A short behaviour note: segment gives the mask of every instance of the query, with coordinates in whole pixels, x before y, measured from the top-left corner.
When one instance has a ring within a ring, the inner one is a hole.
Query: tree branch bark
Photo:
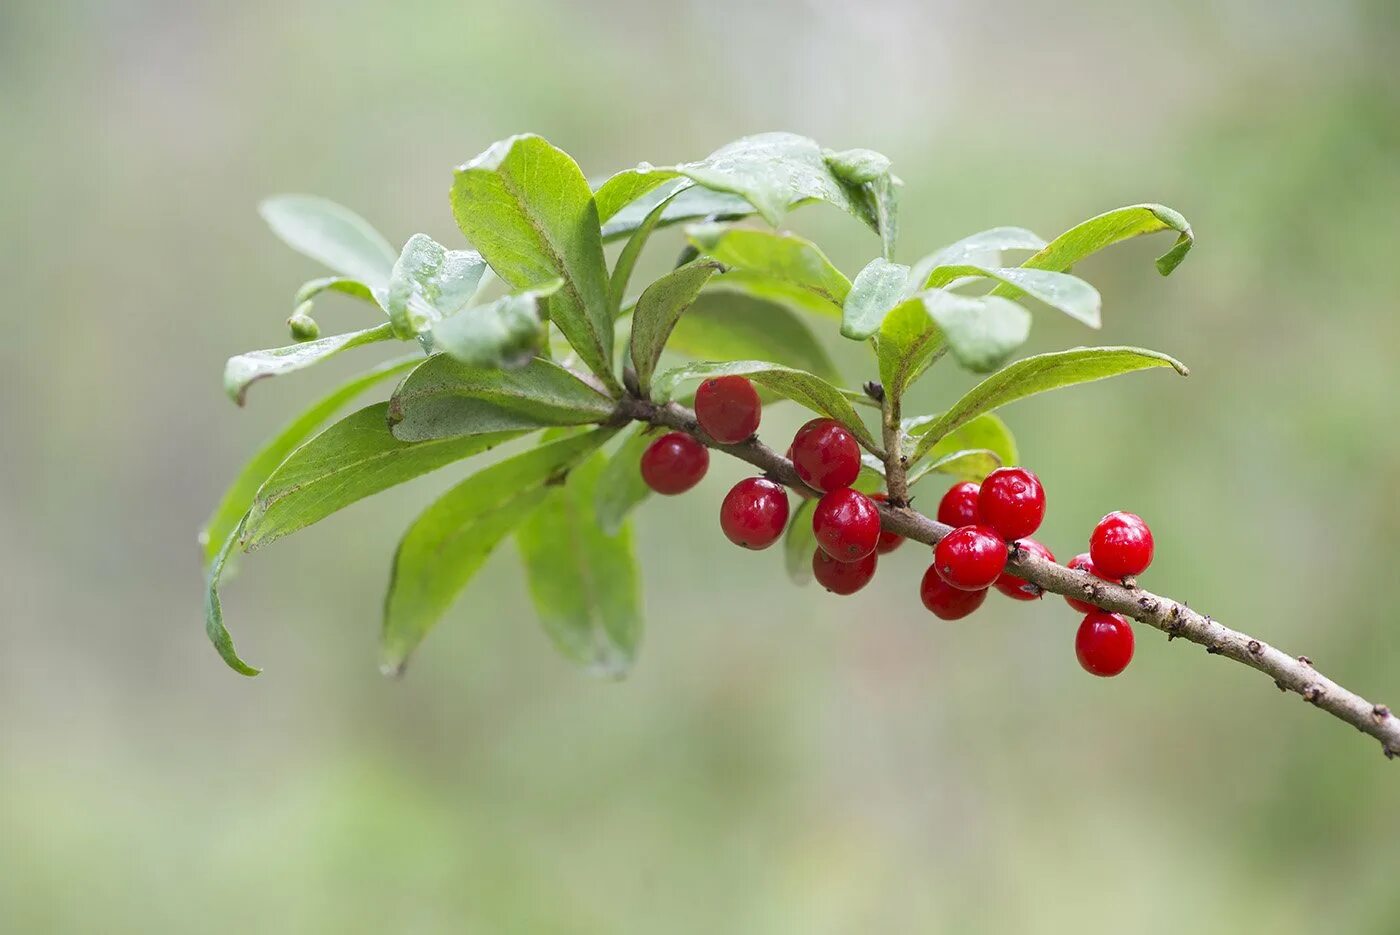
[[[1297,693],[1305,700],[1379,741],[1387,758],[1400,757],[1400,719],[1386,705],[1370,702],[1320,673],[1306,656],[1292,656],[1247,634],[1233,630],[1171,598],[1160,596],[1131,585],[1106,581],[1084,572],[1070,569],[1011,546],[1007,569],[1051,593],[1069,595],[1161,630],[1171,639],[1181,638],[1268,675],[1281,691]],[[806,498],[820,496],[798,478],[790,462],[755,438],[733,445],[717,443],[700,429],[692,411],[673,403],[661,404],[629,397],[620,403],[619,416],[685,432],[706,445],[747,462]],[[877,502],[884,529],[929,546],[935,544],[952,529],[907,507]],[[898,446],[884,445],[892,457],[898,457]]]

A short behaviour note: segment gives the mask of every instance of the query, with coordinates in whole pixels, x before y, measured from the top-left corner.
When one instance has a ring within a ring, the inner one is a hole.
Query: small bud
[[[314,340],[319,337],[319,326],[309,313],[313,302],[307,301],[298,306],[296,310],[287,320],[292,337],[299,342]]]

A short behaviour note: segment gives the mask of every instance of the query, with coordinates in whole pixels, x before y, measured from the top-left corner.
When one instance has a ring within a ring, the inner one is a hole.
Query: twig
[[[1123,614],[1166,633],[1169,639],[1181,638],[1204,647],[1210,654],[1223,656],[1267,674],[1281,690],[1295,692],[1308,702],[1378,740],[1387,758],[1400,757],[1400,719],[1386,705],[1370,702],[1320,673],[1306,656],[1295,657],[1246,634],[1231,629],[1173,599],[1107,580],[1042,559],[1024,550],[1013,550],[1008,559],[1007,569],[1047,591],[1080,599],[1112,612]],[[700,430],[692,412],[674,403],[660,405],[645,400],[627,399],[620,404],[619,415],[686,432],[707,445],[745,461],[804,497],[819,495],[800,481],[789,461],[754,438],[735,445],[719,444]],[[952,529],[907,507],[877,502],[884,529],[931,546]],[[892,458],[898,458],[898,446],[885,437],[885,446]]]

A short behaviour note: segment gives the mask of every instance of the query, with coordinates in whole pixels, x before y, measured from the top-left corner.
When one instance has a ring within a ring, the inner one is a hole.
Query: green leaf
[[[610,215],[603,214],[604,206],[599,204],[600,216],[603,221],[602,234],[605,242],[633,234],[657,206],[665,203],[655,227],[660,228],[682,222],[705,218],[720,219],[735,219],[755,213],[755,208],[740,196],[697,186],[692,180],[677,176],[669,170],[649,169],[643,172],[640,168],[626,171],[618,176],[634,175],[644,177],[655,177],[659,172],[666,181]],[[597,198],[611,197],[600,188]]]
[[[641,394],[648,394],[656,364],[677,321],[685,310],[692,304],[712,275],[723,268],[717,262],[700,260],[677,269],[654,281],[640,296],[633,311],[631,337],[631,357]]]
[[[613,401],[558,364],[537,357],[516,370],[469,366],[446,355],[433,355],[412,372],[397,389],[389,402],[388,416],[394,434],[400,441],[411,442],[508,430],[599,423],[611,417],[615,406]]]
[[[843,304],[843,319],[841,334],[855,340],[865,340],[877,332],[887,313],[900,303],[910,270],[908,266],[891,262],[883,258],[877,258],[866,265],[857,276]]]
[[[382,667],[387,675],[401,672],[407,659],[503,538],[516,529],[547,496],[546,484],[563,475],[599,447],[616,430],[602,429],[547,443],[490,466],[452,488],[420,514],[406,532],[396,551],[385,605],[381,644]]]
[[[999,266],[1001,252],[1005,250],[1024,250],[1037,251],[1046,246],[1046,242],[1033,232],[1020,227],[997,227],[968,236],[924,257],[914,264],[906,287],[905,298],[909,297],[921,290],[930,273],[939,266],[964,264],[969,262],[986,263]]]
[[[1042,392],[1150,368],[1171,367],[1184,376],[1189,373],[1184,364],[1160,352],[1130,347],[1096,347],[1076,349],[1034,356],[1017,361],[982,381],[927,427],[911,457],[920,458],[947,435],[979,416],[1013,402]]]
[[[558,280],[545,286],[505,296],[485,305],[468,307],[432,325],[432,346],[468,366],[487,368],[515,369],[526,365],[540,349],[544,335],[541,308],[544,300],[558,289],[562,282]]]
[[[743,360],[728,362],[700,362],[668,371],[657,380],[658,396],[663,399],[670,398],[682,382],[726,375],[742,375],[759,385],[846,425],[863,445],[872,451],[878,451],[878,445],[850,402],[841,390],[811,373],[765,361]]]
[[[237,653],[230,635],[224,624],[221,603],[218,591],[219,580],[227,560],[243,527],[240,522],[224,539],[207,565],[205,602],[206,634],[221,657],[229,667],[239,674],[251,677],[259,674],[261,670],[246,663]]]
[[[817,546],[812,524],[812,515],[817,501],[809,498],[802,498],[793,512],[784,538],[784,550],[786,570],[792,581],[799,585],[805,585],[813,579],[812,556]]]
[[[809,371],[830,382],[840,384],[841,377],[825,348],[815,337],[804,320],[782,305],[742,294],[711,291],[702,293],[676,324],[667,346],[669,350],[700,360],[756,359],[773,361],[796,369]]]
[[[284,347],[253,351],[230,358],[226,364],[224,375],[224,387],[229,396],[240,406],[244,404],[248,387],[258,380],[301,370],[346,350],[395,338],[391,323],[385,323],[369,329],[331,336]]]
[[[925,288],[942,288],[962,277],[985,277],[994,279],[1014,289],[1014,297],[1028,295],[1093,328],[1101,327],[1101,298],[1099,292],[1084,280],[1066,273],[1026,268],[995,268],[972,264],[940,266],[932,270],[925,284]]]
[[[480,254],[471,250],[449,250],[421,232],[409,239],[393,268],[388,285],[386,307],[398,338],[408,339],[431,329],[434,323],[453,315],[466,306],[476,293],[487,264]]]
[[[949,350],[962,365],[976,371],[990,370],[1002,362],[1028,336],[1030,316],[1024,308],[1006,299],[962,295],[932,289],[902,303],[887,314],[879,332],[878,347],[881,380],[886,392],[901,397],[913,383],[944,350]]]
[[[284,195],[266,199],[259,207],[259,212],[277,236],[293,249],[346,277],[363,283],[372,289],[386,286],[395,260],[395,252],[388,242],[365,220],[353,212],[329,200],[309,195]]]
[[[630,278],[643,248],[659,222],[671,198],[685,189],[672,187],[671,194],[663,198],[646,216],[630,237],[619,254],[609,281],[610,311],[615,317],[619,314],[623,303]],[[686,187],[693,183],[683,180]]]
[[[304,283],[298,290],[293,303],[298,306],[328,291],[338,292],[377,304],[378,300],[369,286],[359,280],[334,276],[315,278]]]
[[[816,245],[796,235],[734,227],[722,224],[704,224],[687,227],[687,236],[698,249],[732,269],[721,281],[726,287],[735,286],[762,298],[777,298],[830,317],[839,317],[851,284]]]
[[[1013,435],[1003,421],[996,415],[989,413],[977,417],[946,435],[924,454],[926,460],[908,474],[910,483],[932,471],[956,475],[963,479],[980,481],[991,470],[998,466],[1019,464],[1019,456]],[[939,417],[934,415],[903,420],[902,429],[909,438],[915,439],[926,433]],[[980,452],[988,452],[996,462],[988,467],[988,458],[976,456]]]
[[[409,444],[392,437],[387,424],[387,403],[377,403],[358,411],[327,428],[291,454],[260,488],[244,526],[240,544],[248,552],[314,523],[359,500],[453,462],[487,450],[521,433],[511,432],[448,438]]]
[[[640,588],[630,523],[624,523],[617,533],[609,536],[600,527],[594,516],[597,482],[605,464],[601,455],[595,455],[569,475],[564,485],[554,487],[515,534],[525,568],[530,594],[547,633],[564,656],[587,666],[592,672],[613,677],[623,675],[633,660],[642,629]]]
[[[823,155],[828,166],[837,177],[853,185],[860,185],[875,181],[888,175],[891,167],[891,161],[884,155],[873,150],[857,148],[840,152],[828,152]]]
[[[1026,268],[1066,271],[1086,257],[1115,243],[1138,236],[1169,230],[1177,231],[1179,235],[1173,247],[1157,259],[1156,264],[1161,276],[1169,275],[1183,260],[1194,244],[1194,233],[1184,217],[1172,209],[1156,204],[1142,204],[1120,208],[1090,219],[1065,232],[1021,265]],[[1002,285],[993,290],[994,294],[1012,295],[1011,286]]]
[[[593,196],[601,224],[605,224],[626,207],[655,192],[655,196],[637,218],[638,222],[656,206],[693,184],[690,180],[681,179],[673,169],[655,167],[643,162],[635,167],[619,171],[595,187]],[[664,186],[661,192],[655,191]]]
[[[500,141],[457,170],[452,192],[453,213],[461,229],[504,281],[518,291],[562,278],[564,285],[549,301],[550,316],[584,362],[612,391],[622,390],[611,372],[613,319],[609,304],[608,281],[596,207],[585,177],[573,159],[538,136],[524,135]]]
[[[608,459],[599,476],[595,493],[595,507],[598,523],[608,536],[617,533],[632,510],[650,496],[651,490],[643,479],[639,468],[641,456],[655,438],[650,426],[638,424],[625,438],[622,444]]]
[[[244,466],[227,490],[198,536],[206,565],[216,556],[230,532],[236,528],[248,510],[258,490],[278,466],[329,417],[351,399],[375,384],[402,373],[422,362],[419,356],[383,364],[348,381],[306,409],[261,448]]]

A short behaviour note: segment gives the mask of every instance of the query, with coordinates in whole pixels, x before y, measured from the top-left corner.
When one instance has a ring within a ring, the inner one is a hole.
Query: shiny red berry
[[[1100,578],[1088,553],[1081,553],[1069,561],[1065,567],[1074,570],[1083,570]],[[1081,613],[1090,613],[1100,610],[1097,606],[1070,596],[1066,595],[1065,600],[1071,608]]]
[[[1026,601],[1034,600],[1042,597],[1044,592],[1039,586],[1004,571],[995,582],[996,589],[1007,596],[1017,600]],[[1032,538],[1023,538],[1016,543],[1020,549],[1050,561],[1055,561],[1054,556],[1048,548]]]
[[[938,521],[955,528],[968,525],[976,525],[981,521],[978,509],[979,485],[972,482],[960,482],[949,489],[940,501],[937,512]]]
[[[978,505],[982,523],[991,527],[1006,541],[1015,541],[1031,535],[1039,528],[1045,514],[1046,500],[1043,488],[1036,474],[1020,467],[1004,467],[994,471],[981,482]]]
[[[845,562],[831,558],[822,548],[814,549],[812,568],[815,578],[826,590],[839,595],[850,595],[864,587],[874,576],[877,564],[877,553],[872,553],[857,561]]]
[[[956,588],[964,590],[981,590],[992,586],[1004,569],[1007,555],[1006,545],[991,528],[980,526],[966,526],[956,529],[940,540],[934,550],[934,564],[944,581]]]
[[[889,532],[882,529],[877,545],[877,553],[884,554],[894,551],[905,541],[903,537],[895,533]],[[888,498],[886,493],[880,492],[871,495],[871,499],[882,502],[886,502]]]
[[[920,596],[924,606],[936,616],[944,620],[955,620],[968,616],[981,606],[988,593],[986,589],[971,591],[954,588],[945,582],[940,576],[936,565],[930,565],[924,574],[920,586]]]
[[[761,416],[761,403],[757,392],[750,381],[743,376],[731,375],[707,379],[700,384],[695,394],[694,409],[699,426],[714,440],[726,444],[735,444],[750,438],[758,429]]]
[[[873,501],[864,494],[847,487],[825,494],[818,503],[813,513],[813,530],[819,546],[832,558],[844,562],[856,562],[875,552],[881,531],[879,514]]]
[[[681,432],[670,432],[658,438],[647,447],[640,460],[640,470],[645,483],[655,492],[666,495],[676,495],[691,489],[705,476],[709,463],[708,449],[693,437]]]
[[[790,452],[796,473],[807,484],[820,491],[827,492],[847,487],[856,480],[861,466],[859,445],[851,432],[835,420],[822,418],[812,420],[803,425],[795,435]]]
[[[781,537],[789,516],[789,503],[786,491],[781,485],[762,477],[752,477],[740,481],[732,487],[721,504],[720,519],[722,530],[730,541],[743,547],[757,550],[769,547]]]
[[[1114,512],[1102,517],[1090,536],[1089,551],[1097,573],[1107,579],[1119,579],[1140,574],[1151,564],[1154,550],[1153,536],[1146,523],[1138,515],[1122,512]]]
[[[1114,676],[1123,671],[1132,659],[1134,648],[1134,636],[1130,625],[1124,617],[1097,609],[1085,616],[1076,634],[1075,643],[1076,654],[1082,667],[1091,674],[1104,677]]]

